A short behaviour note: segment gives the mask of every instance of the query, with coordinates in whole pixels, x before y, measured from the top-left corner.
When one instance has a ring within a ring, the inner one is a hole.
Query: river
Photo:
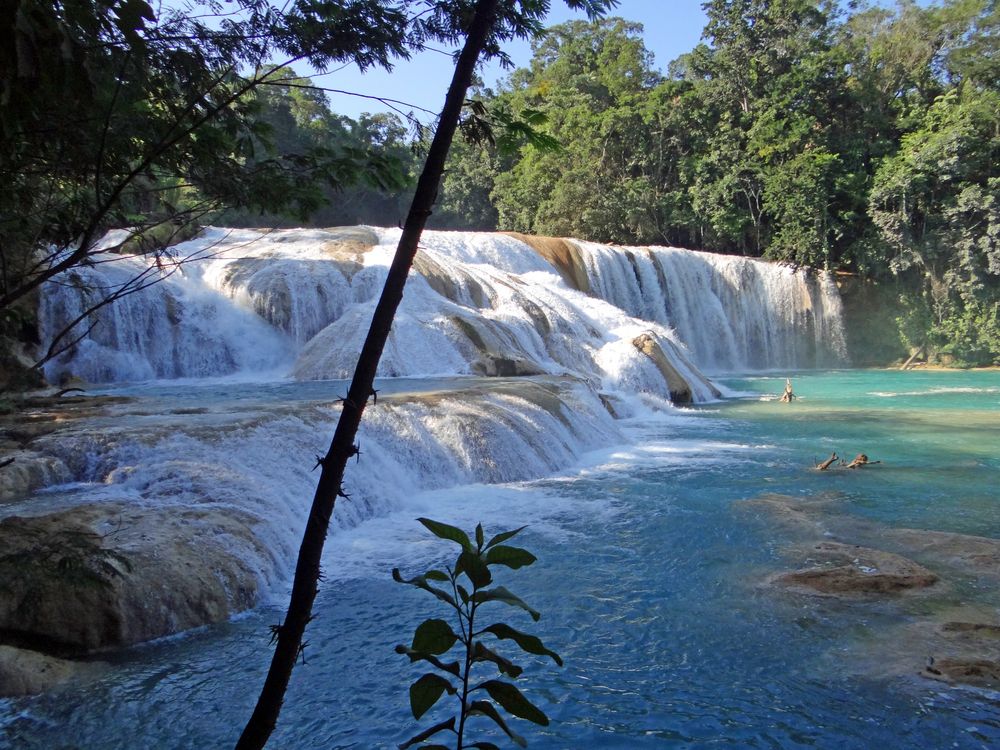
[[[391,748],[431,723],[433,712],[419,725],[408,712],[407,685],[421,673],[392,651],[424,617],[445,616],[430,597],[390,580],[393,566],[413,575],[453,552],[414,521],[424,515],[470,529],[479,520],[489,534],[527,524],[519,540],[540,559],[533,567],[507,573],[501,581],[543,613],[539,623],[497,604],[496,617],[539,635],[566,660],[564,668],[530,658],[519,684],[553,720],[546,728],[514,720],[533,748],[741,747],[770,748],[994,748],[1000,745],[1000,693],[933,682],[918,674],[929,657],[945,657],[953,644],[940,633],[948,621],[1000,624],[1000,599],[994,570],[980,574],[934,555],[909,528],[1000,539],[1000,372],[841,371],[793,373],[797,401],[779,403],[785,375],[719,376],[728,398],[688,408],[640,408],[589,440],[578,436],[573,466],[524,481],[476,483],[403,492],[373,515],[341,525],[329,539],[316,617],[307,634],[306,664],[298,666],[272,746],[292,748]],[[204,748],[231,746],[250,711],[269,659],[268,626],[280,620],[286,581],[279,576],[269,603],[225,623],[115,653],[91,674],[42,696],[0,701],[0,745],[15,748]],[[883,548],[921,562],[941,577],[933,587],[891,596],[828,597],[773,584],[774,575],[805,565],[802,547],[826,541]],[[125,389],[154,412],[179,395],[209,406],[230,402],[237,388],[193,382]],[[328,397],[322,383],[271,385],[275,401],[308,404]],[[811,468],[834,451],[848,459],[862,452],[878,463],[856,470]],[[384,465],[363,456],[347,478]],[[499,742],[481,719],[474,736]],[[298,491],[309,475],[290,483]]]

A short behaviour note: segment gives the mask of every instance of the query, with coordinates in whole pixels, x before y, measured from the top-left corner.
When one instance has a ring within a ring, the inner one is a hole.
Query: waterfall
[[[90,266],[62,274],[44,287],[38,312],[44,353],[69,323],[93,308],[85,327],[62,341],[67,348],[44,365],[50,382],[74,375],[92,382],[149,381],[111,389],[137,399],[109,402],[30,441],[18,455],[18,465],[36,470],[21,474],[15,499],[0,508],[8,528],[79,533],[100,541],[100,549],[129,561],[99,603],[60,594],[66,576],[56,575],[46,606],[72,615],[62,618],[34,616],[49,610],[13,606],[0,627],[91,650],[145,640],[221,619],[254,605],[288,578],[316,480],[313,457],[323,453],[338,416],[343,380],[351,375],[400,234],[399,229],[351,228],[270,231],[209,228],[152,267],[141,258],[105,252]],[[761,263],[661,248],[618,248],[568,240],[490,233],[426,232],[379,367],[381,394],[366,412],[359,436],[361,466],[348,471],[332,522],[340,529],[404,508],[414,494],[480,483],[506,483],[543,477],[568,468],[592,451],[625,442],[619,418],[661,416],[659,406],[712,400],[720,393],[699,370],[806,366],[820,359],[818,341],[834,341],[838,328],[835,289],[823,278]],[[104,296],[155,279],[157,283],[102,307]],[[52,481],[45,491],[16,500]]]
[[[256,586],[266,589],[288,577],[316,483],[311,457],[325,452],[340,406],[316,399],[284,400],[250,382],[227,390],[193,384],[179,403],[198,403],[201,407],[178,409],[177,395],[170,396],[168,410],[157,410],[149,399],[117,407],[115,419],[79,422],[69,434],[57,432],[34,441],[33,450],[55,463],[65,488],[1,507],[0,518],[24,512],[57,514],[68,508],[102,522],[110,530],[125,517],[127,529],[116,540],[140,548],[165,544],[183,547],[169,535],[220,545],[220,554],[239,558],[241,568],[258,576]],[[474,381],[434,392],[383,395],[368,409],[358,437],[363,453],[360,469],[348,470],[344,487],[350,497],[337,503],[333,527],[350,528],[365,520],[390,513],[415,493],[469,484],[511,482],[539,478],[574,464],[585,452],[622,442],[623,436],[601,399],[581,380],[549,378],[492,381],[487,388]],[[221,518],[253,533],[234,535]]]
[[[379,376],[570,374],[606,390],[642,391],[678,401],[708,400],[718,394],[699,370],[718,372],[830,366],[843,363],[843,336],[837,290],[826,275],[753,260],[668,248],[621,248],[590,243],[490,233],[426,232],[379,370]],[[198,262],[169,266],[161,282],[97,311],[93,328],[75,345],[45,366],[50,381],[72,374],[94,383],[249,373],[287,373],[300,380],[342,378],[351,374],[399,235],[399,229],[353,228],[261,231],[209,228],[198,238],[173,248],[176,258],[202,257]],[[94,266],[65,273],[46,286],[40,307],[42,337],[47,343],[68,322],[97,301],[106,290],[118,288],[149,269],[136,257],[107,256]]]
[[[708,372],[738,372],[843,366],[847,362],[840,296],[829,273],[742,257],[705,253],[670,247],[615,247],[574,240],[563,263],[565,276],[584,274],[588,290],[634,317],[657,322],[672,329],[687,347],[696,366]]]

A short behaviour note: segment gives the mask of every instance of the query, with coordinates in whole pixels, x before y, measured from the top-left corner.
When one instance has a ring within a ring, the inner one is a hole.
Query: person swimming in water
[[[786,377],[786,381],[783,394],[781,398],[781,402],[790,402],[796,397],[793,391],[792,385],[790,379]]]

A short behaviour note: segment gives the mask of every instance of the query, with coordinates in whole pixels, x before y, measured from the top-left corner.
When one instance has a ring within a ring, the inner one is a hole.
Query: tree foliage
[[[289,84],[286,70],[292,61],[303,60],[320,67],[336,62],[388,66],[394,57],[404,56],[423,33],[409,25],[404,3],[363,0],[325,3],[293,2],[276,9],[262,0],[239,0],[230,14],[210,18],[212,6],[163,9],[158,17],[144,0],[39,2],[20,0],[4,4],[0,36],[0,172],[9,177],[0,187],[0,310],[6,309],[58,273],[91,260],[98,240],[109,227],[130,227],[141,241],[153,227],[188,225],[221,206],[289,209],[304,215],[323,203],[322,185],[340,187],[363,180],[382,186],[398,181],[395,162],[347,144],[320,144],[304,150],[274,150],[275,128],[261,117],[261,87]]]
[[[919,342],[951,347],[963,362],[990,362],[1000,356],[994,345],[999,277],[995,269],[998,160],[996,150],[1000,10],[995,0],[945,0],[929,5],[903,0],[893,8],[856,2],[843,6],[826,0],[712,0],[704,4],[708,20],[701,45],[669,64],[666,77],[655,70],[639,25],[615,18],[557,25],[535,44],[531,66],[515,72],[497,92],[483,92],[484,107],[501,112],[540,112],[546,119],[542,128],[562,145],[559,153],[544,152],[528,143],[508,155],[461,149],[454,154],[442,202],[451,214],[477,215],[476,226],[496,215],[495,228],[633,244],[673,244],[857,272],[876,279],[899,275],[912,289],[907,304],[930,322]]]

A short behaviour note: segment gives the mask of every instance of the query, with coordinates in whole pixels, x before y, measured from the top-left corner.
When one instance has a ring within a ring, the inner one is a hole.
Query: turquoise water
[[[915,675],[929,653],[928,629],[962,611],[1000,624],[1000,597],[989,580],[941,569],[945,584],[915,596],[851,602],[792,593],[767,585],[767,577],[800,564],[790,547],[812,537],[751,500],[767,494],[824,501],[826,526],[838,541],[876,546],[894,528],[916,528],[1000,538],[1000,372],[855,372],[796,374],[796,403],[779,404],[783,376],[723,380],[741,398],[633,421],[628,445],[597,453],[566,474],[525,484],[467,487],[414,498],[404,511],[332,537],[305,666],[298,667],[273,746],[285,748],[389,748],[419,731],[408,710],[406,684],[420,674],[392,651],[422,618],[438,613],[429,597],[391,582],[389,571],[397,565],[410,574],[440,561],[448,546],[435,543],[412,519],[423,514],[468,527],[481,518],[490,532],[528,523],[523,540],[540,562],[503,580],[544,614],[538,625],[510,610],[496,610],[497,618],[540,634],[566,660],[565,668],[528,661],[522,687],[553,719],[546,729],[515,721],[532,748],[741,747],[768,748],[990,748],[1000,746],[1000,693],[942,686]],[[93,680],[37,698],[0,702],[0,745],[21,748],[202,748],[231,746],[251,708],[268,658],[267,626],[281,618],[278,607],[263,607],[236,621],[122,653]],[[809,467],[835,450],[848,460],[862,451],[879,464],[857,471],[815,472]],[[935,561],[912,555],[933,569]]]

